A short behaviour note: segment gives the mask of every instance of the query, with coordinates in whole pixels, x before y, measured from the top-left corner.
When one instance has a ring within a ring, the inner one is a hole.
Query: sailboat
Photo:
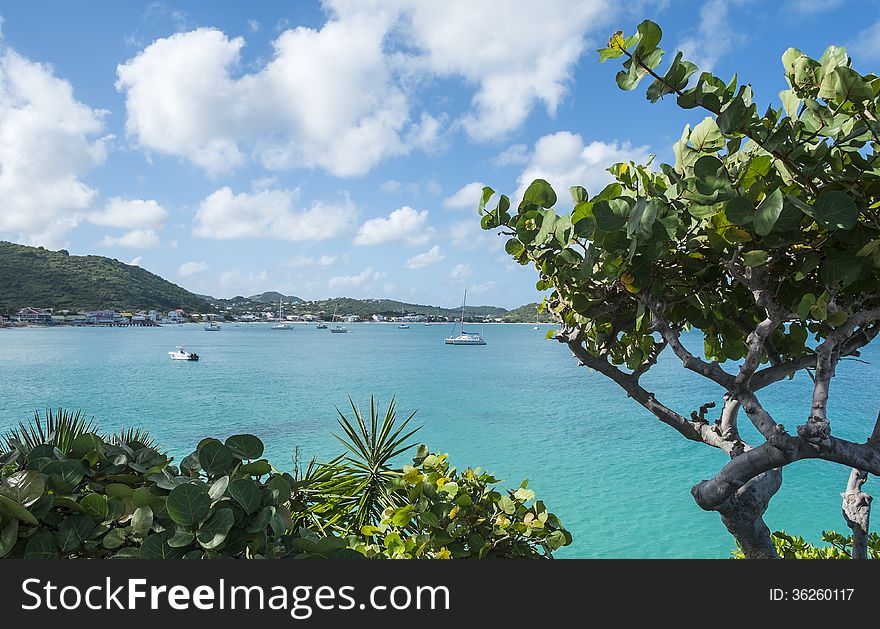
[[[539,328],[539,310],[540,306],[536,305],[536,319],[535,324],[533,328],[534,330],[538,330]]]
[[[477,332],[466,332],[463,327],[467,292],[465,289],[461,315],[461,329],[458,335],[445,338],[445,344],[460,345],[487,345],[481,334]],[[453,333],[455,329],[455,326],[453,326]]]
[[[290,330],[294,329],[293,325],[285,322],[283,318],[283,310],[282,299],[279,299],[279,314],[278,316],[280,323],[271,327],[274,330]]]
[[[347,333],[348,331],[346,327],[338,324],[333,327],[329,329],[331,333]],[[334,310],[333,316],[331,321],[335,321],[337,309],[338,309],[338,302]]]

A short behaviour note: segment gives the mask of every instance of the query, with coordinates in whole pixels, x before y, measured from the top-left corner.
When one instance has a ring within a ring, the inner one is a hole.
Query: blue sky
[[[614,84],[615,64],[598,64],[595,52],[617,28],[630,33],[641,19],[652,18],[664,27],[664,49],[680,48],[704,69],[752,83],[760,103],[770,104],[784,84],[779,57],[791,45],[817,57],[830,44],[846,45],[861,72],[876,71],[880,65],[880,2],[860,0],[708,0],[641,0],[623,4],[606,0],[481,1],[415,0],[329,0],[325,2],[59,2],[1,2],[0,104],[0,238],[85,254],[100,254],[139,265],[196,292],[223,297],[276,290],[310,299],[338,296],[395,298],[411,302],[454,305],[467,287],[471,302],[512,307],[537,299],[534,271],[507,261],[500,238],[479,231],[475,207],[483,183],[514,197],[533,177],[546,177],[561,192],[576,183],[595,193],[609,180],[604,168],[616,161],[671,156],[670,146],[686,123],[700,121],[700,113],[678,111],[671,101],[651,106],[641,93],[621,93]]]

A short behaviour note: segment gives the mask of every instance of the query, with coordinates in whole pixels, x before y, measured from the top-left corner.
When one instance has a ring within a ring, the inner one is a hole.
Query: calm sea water
[[[483,466],[515,488],[524,477],[573,533],[576,542],[560,555],[570,557],[728,557],[733,543],[716,514],[700,511],[688,492],[695,482],[712,476],[726,461],[723,453],[688,441],[657,421],[608,380],[577,365],[563,345],[542,339],[549,326],[497,325],[485,326],[486,347],[444,346],[449,326],[417,324],[404,331],[391,324],[353,324],[345,336],[303,325],[292,331],[273,331],[266,325],[224,325],[222,332],[208,333],[196,324],[145,329],[0,329],[0,431],[48,406],[81,409],[97,418],[105,431],[126,426],[144,426],[181,457],[203,437],[252,432],[267,442],[267,455],[281,467],[291,467],[293,447],[299,445],[305,457],[328,458],[341,452],[334,407],[346,409],[348,395],[362,405],[374,394],[384,405],[396,393],[401,414],[418,409],[415,422],[424,426],[417,436],[434,450],[449,452],[456,467]],[[812,460],[787,467],[783,487],[768,511],[767,524],[816,539],[822,529],[844,529],[839,500],[849,472],[840,466]],[[875,347],[862,355],[869,363],[846,361],[835,378],[829,411],[836,434],[863,441],[876,417],[875,397],[880,351]],[[711,399],[720,400],[721,390],[683,372],[667,355],[645,379],[663,402],[686,413]],[[807,415],[809,380],[798,377],[762,394],[765,405],[792,429]],[[166,353],[179,344],[203,357],[199,363],[171,361]],[[701,338],[692,335],[687,342],[699,349]]]

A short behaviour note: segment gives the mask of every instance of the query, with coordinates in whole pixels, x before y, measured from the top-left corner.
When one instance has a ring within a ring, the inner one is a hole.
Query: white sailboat
[[[279,299],[279,315],[278,317],[280,322],[272,327],[273,330],[290,330],[294,329],[293,325],[285,322],[283,318],[283,308],[282,299]]]
[[[330,332],[335,334],[344,333],[348,332],[347,328],[338,324],[337,323],[334,327],[330,328]],[[338,309],[338,304],[336,304],[331,322],[335,322],[336,317],[336,313]]]
[[[214,321],[210,321],[210,322],[205,323],[204,328],[205,331],[219,331],[221,330],[221,326],[215,322]]]
[[[539,310],[540,306],[536,304],[536,319],[535,324],[533,328],[534,330],[538,330],[539,328]]]
[[[486,341],[483,339],[481,334],[477,332],[468,332],[463,329],[464,321],[464,316],[467,292],[465,289],[461,315],[461,328],[458,335],[445,338],[444,343],[454,345],[486,345]],[[455,326],[453,326],[453,333],[455,329]]]

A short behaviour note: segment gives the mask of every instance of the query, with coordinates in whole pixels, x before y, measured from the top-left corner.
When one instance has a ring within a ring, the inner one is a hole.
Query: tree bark
[[[852,559],[867,559],[867,548],[871,501],[872,497],[860,490],[867,479],[867,472],[853,468],[850,475],[846,490],[842,493],[843,501],[842,507],[843,515],[852,531],[853,536]]]
[[[770,531],[763,519],[770,500],[780,487],[782,480],[781,469],[773,469],[758,476],[747,483],[717,509],[726,527],[738,542],[746,558],[751,559],[779,559]]]

